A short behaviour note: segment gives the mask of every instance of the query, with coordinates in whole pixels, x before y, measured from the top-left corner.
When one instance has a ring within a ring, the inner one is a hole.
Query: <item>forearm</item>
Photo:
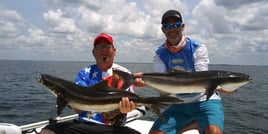
[[[200,45],[196,50],[194,54],[194,61],[195,71],[204,71],[208,70],[208,66],[209,62],[208,52],[206,46],[204,45]]]

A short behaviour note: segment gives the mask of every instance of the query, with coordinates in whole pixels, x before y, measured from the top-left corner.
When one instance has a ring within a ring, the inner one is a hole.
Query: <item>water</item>
[[[18,125],[23,125],[49,119],[56,116],[55,101],[55,97],[46,90],[42,85],[37,82],[38,77],[40,73],[48,73],[68,80],[73,81],[78,70],[90,64],[86,62],[56,62],[48,61],[50,62],[42,61],[18,61],[0,60],[0,123],[10,123]],[[222,95],[225,117],[225,129],[224,133],[229,134],[237,133],[244,134],[268,134],[268,91],[267,93],[268,86],[267,82],[268,76],[268,66],[243,66],[221,65],[211,65],[209,69],[227,70],[250,74],[254,80],[242,87],[235,93],[231,95]],[[133,72],[151,72],[152,64],[140,64],[123,63],[120,64],[128,68]],[[144,96],[156,95],[151,89],[144,88],[140,90],[136,90],[139,95]],[[141,118],[151,120],[157,117],[151,112],[147,111],[145,116]],[[66,107],[62,115],[67,115],[74,113]]]

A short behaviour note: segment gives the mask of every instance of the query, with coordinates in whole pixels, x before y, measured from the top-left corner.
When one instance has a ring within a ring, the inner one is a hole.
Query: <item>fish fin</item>
[[[87,88],[93,89],[91,88],[96,89],[98,89],[100,91],[109,92],[113,90],[110,90],[114,88],[109,87],[108,84],[108,80],[104,80],[100,82],[92,86],[91,86]]]
[[[218,85],[216,82],[211,82],[206,89],[205,94],[207,95],[206,100],[210,100],[209,99],[214,93]]]
[[[156,97],[140,98],[141,100],[142,98],[142,102],[144,102],[146,104],[152,104],[156,105],[160,108],[164,108],[169,105],[172,104],[180,103],[184,101],[176,97],[168,96],[159,96],[161,97]]]
[[[57,115],[59,116],[68,103],[61,95],[62,94],[58,94],[57,98],[57,102],[55,103],[57,103],[56,108],[57,106]]]
[[[163,123],[168,124],[166,118],[162,115],[160,110],[156,105],[152,105],[151,107],[153,112],[156,114]]]
[[[180,99],[179,98],[174,96],[170,96],[166,95],[166,96],[157,97],[154,99],[156,99],[160,102],[166,104],[167,104],[170,105],[168,104],[180,103],[184,101]]]
[[[123,81],[123,85],[121,86],[120,90],[124,90],[130,87],[134,82],[134,76],[131,74],[120,70],[116,69],[113,68],[113,73],[119,76],[122,81]]]
[[[144,103],[148,104],[152,104],[151,105],[147,105],[145,106],[146,110],[152,110],[152,112],[154,112],[160,119],[162,121],[165,123],[167,123],[167,122],[163,115],[161,114],[160,109],[167,107],[169,105],[177,103],[182,102],[182,100],[176,97],[166,96],[162,96],[160,97],[153,97],[143,98],[146,102]]]

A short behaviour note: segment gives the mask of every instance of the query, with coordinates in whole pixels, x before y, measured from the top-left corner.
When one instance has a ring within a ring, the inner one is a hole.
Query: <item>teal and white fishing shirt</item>
[[[165,72],[169,70],[170,69],[179,69],[192,72],[197,71],[207,71],[208,69],[209,60],[208,55],[207,49],[205,45],[191,39],[184,36],[183,40],[178,44],[182,44],[182,42],[185,42],[184,47],[180,52],[174,53],[171,52],[166,48],[165,43],[158,47],[155,53],[153,63],[154,61],[154,70],[157,72]],[[194,93],[192,94],[177,94],[178,97],[183,99],[187,104],[187,102],[200,101],[205,101],[207,96],[202,94],[204,93]],[[210,98],[211,99],[220,99],[220,95],[215,92]]]

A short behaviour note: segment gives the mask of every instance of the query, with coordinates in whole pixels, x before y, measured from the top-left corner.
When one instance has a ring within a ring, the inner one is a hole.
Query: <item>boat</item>
[[[45,121],[42,121],[34,123],[18,126],[14,124],[6,123],[0,123],[0,134],[40,134],[42,128],[50,123],[49,119]],[[153,125],[153,121],[146,120],[144,119],[140,119],[141,116],[144,116],[140,113],[136,112],[130,112],[127,114],[127,118],[125,126],[127,126],[134,129],[138,131],[142,134],[148,134],[152,125]],[[74,115],[70,115],[62,117],[57,117],[55,120],[58,122],[63,122],[72,120],[77,118],[78,116],[78,114],[72,114]],[[199,134],[198,130],[195,129],[184,132],[183,134]]]

